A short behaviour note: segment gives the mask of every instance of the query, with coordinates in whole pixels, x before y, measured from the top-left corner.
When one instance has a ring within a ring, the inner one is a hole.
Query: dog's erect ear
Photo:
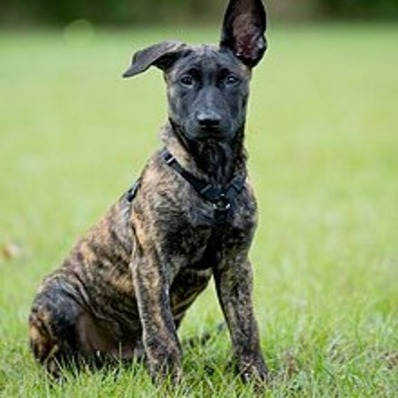
[[[245,64],[250,67],[256,66],[263,56],[267,46],[266,40],[264,34],[266,27],[266,12],[261,0],[230,0],[224,17],[220,47],[229,49]]]
[[[187,45],[179,41],[166,41],[154,45],[137,52],[133,55],[130,67],[123,75],[124,78],[131,77],[143,72],[147,70],[152,65],[164,70],[171,66],[176,59],[177,53],[185,48]]]

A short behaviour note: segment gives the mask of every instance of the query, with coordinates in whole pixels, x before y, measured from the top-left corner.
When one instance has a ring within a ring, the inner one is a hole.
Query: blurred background
[[[142,0],[138,1],[126,0],[62,0],[58,1],[46,0],[1,0],[0,5],[0,22],[7,24],[29,25],[42,23],[51,24],[64,24],[78,18],[84,18],[93,23],[110,24],[116,24],[141,25],[150,23],[169,22],[175,23],[181,20],[197,23],[219,20],[221,10],[224,6],[224,1],[204,0]],[[398,0],[271,0],[266,3],[273,19],[278,20],[307,20],[333,18],[378,19],[393,19],[398,17]]]
[[[267,37],[270,47],[253,76],[246,142],[250,156],[249,167],[259,205],[259,224],[251,254],[255,275],[254,299],[268,363],[277,376],[274,396],[294,396],[395,397],[397,389],[398,305],[398,136],[398,0],[265,0],[270,21]],[[164,85],[159,71],[154,68],[132,80],[121,79],[134,51],[170,37],[192,43],[217,43],[226,0],[0,0],[0,397],[41,397],[50,394],[28,350],[26,325],[32,299],[42,278],[58,265],[75,242],[134,181],[155,149],[161,148],[158,131],[167,115]],[[222,319],[213,289],[207,290],[183,323],[182,336],[194,336],[211,329]],[[120,396],[121,391],[135,388],[129,377],[126,384],[114,383],[114,390],[103,390],[102,379],[84,379],[53,396]],[[229,348],[210,348],[203,357],[211,357],[223,364]],[[211,391],[207,396],[230,396]],[[140,391],[125,396],[142,396]],[[224,337],[218,344],[229,344]]]

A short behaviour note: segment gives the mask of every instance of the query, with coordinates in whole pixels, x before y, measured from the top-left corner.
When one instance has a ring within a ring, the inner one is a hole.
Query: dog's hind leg
[[[77,334],[77,321],[82,311],[78,303],[60,287],[56,285],[54,286],[46,286],[37,296],[33,304],[29,320],[29,330],[30,346],[36,359],[40,363],[44,365],[49,374],[56,378],[60,377],[63,368],[78,363],[79,350],[79,346]]]

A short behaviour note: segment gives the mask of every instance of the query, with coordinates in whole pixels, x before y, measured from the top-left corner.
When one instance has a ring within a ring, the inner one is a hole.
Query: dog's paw
[[[269,380],[269,374],[267,368],[263,359],[260,357],[256,359],[251,361],[246,361],[238,366],[239,375],[244,383],[254,383],[254,385],[258,387],[265,386]]]

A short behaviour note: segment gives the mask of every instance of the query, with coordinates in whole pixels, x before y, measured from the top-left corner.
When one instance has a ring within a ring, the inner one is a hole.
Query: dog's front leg
[[[163,267],[162,263],[154,252],[153,255],[140,256],[140,259],[135,258],[131,266],[134,285],[140,317],[143,329],[143,342],[147,356],[150,374],[154,382],[163,381],[170,377],[173,383],[178,383],[181,378],[181,348],[178,340],[170,306],[169,297],[169,284],[166,271]]]
[[[243,381],[248,382],[253,381],[261,383],[266,380],[267,371],[260,347],[258,328],[253,312],[252,297],[252,272],[250,262],[243,256],[238,256],[234,260],[226,261],[215,269],[214,273],[218,297],[225,317],[227,322],[232,341],[233,349],[238,371]]]

